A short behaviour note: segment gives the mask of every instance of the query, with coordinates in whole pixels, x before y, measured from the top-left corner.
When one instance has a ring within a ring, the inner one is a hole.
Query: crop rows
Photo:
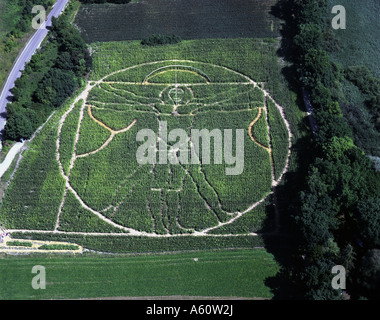
[[[104,252],[128,253],[143,252],[162,252],[181,251],[185,248],[188,250],[197,250],[216,249],[237,247],[240,248],[255,248],[263,246],[263,239],[259,236],[254,237],[250,236],[243,236],[223,237],[213,236],[195,237],[190,235],[186,235],[174,237],[157,237],[153,238],[149,237],[129,236],[118,235],[112,236],[106,235],[102,236],[96,235],[55,234],[33,233],[27,233],[15,232],[14,237],[20,239],[26,238],[31,239],[44,239],[50,241],[62,241],[75,243],[86,248],[97,250]]]
[[[68,174],[69,167],[72,155],[74,151],[74,145],[76,130],[78,126],[79,122],[79,116],[81,108],[83,101],[79,101],[75,106],[72,111],[68,114],[65,120],[61,130],[61,140],[59,152],[60,156],[60,161],[64,170],[65,174]]]
[[[55,224],[59,207],[64,189],[64,181],[59,172],[59,168],[56,159],[56,153],[57,129],[59,118],[62,114],[57,113],[46,123],[44,127],[31,143],[30,149],[24,152],[22,161],[13,178],[12,182],[9,186],[2,200],[0,218],[1,222],[8,228],[24,228],[42,230],[52,230]]]
[[[275,37],[279,36],[279,22],[274,16],[270,14],[271,8],[276,2],[272,0],[264,1],[248,0],[243,2],[236,1],[227,5],[223,2],[216,0],[203,0],[201,5],[196,0],[177,0],[175,1],[146,1],[142,3],[124,4],[90,4],[82,5],[77,15],[75,22],[79,27],[82,37],[89,43],[100,41],[112,41],[139,40],[149,38],[153,34],[174,35],[179,36],[183,39],[195,39],[236,38],[247,37],[254,38]]]

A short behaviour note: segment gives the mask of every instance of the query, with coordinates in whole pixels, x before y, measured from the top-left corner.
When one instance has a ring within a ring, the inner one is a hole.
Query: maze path
[[[271,148],[269,148],[257,140],[254,136],[252,132],[252,129],[253,127],[258,121],[261,117],[264,109],[263,107],[260,107],[258,108],[259,112],[255,119],[251,122],[248,128],[248,132],[250,137],[252,141],[258,145],[260,147],[267,151],[271,154]]]

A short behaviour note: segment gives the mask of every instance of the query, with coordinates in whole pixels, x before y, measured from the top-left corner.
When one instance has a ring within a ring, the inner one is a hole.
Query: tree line
[[[163,45],[172,44],[176,44],[182,41],[181,37],[176,35],[167,35],[159,34],[155,34],[143,39],[141,42],[142,45],[152,46]]]
[[[83,83],[85,75],[90,71],[91,65],[91,57],[84,41],[81,37],[78,30],[68,22],[67,15],[63,14],[57,19],[53,18],[51,30],[48,35],[48,40],[39,51],[34,54],[30,61],[26,66],[20,78],[15,81],[15,86],[11,91],[13,96],[12,102],[7,104],[7,121],[4,130],[4,139],[12,140],[16,141],[22,138],[26,139],[30,138],[34,131],[47,119],[51,112],[62,105],[66,98],[72,95],[75,90]]]
[[[292,213],[289,220],[291,233],[294,237],[295,245],[292,258],[292,263],[287,266],[286,275],[300,297],[308,299],[342,299],[342,291],[331,287],[332,267],[336,265],[343,265],[347,273],[347,291],[353,299],[363,298],[368,299],[375,298],[380,289],[380,173],[374,170],[371,160],[360,148],[355,145],[352,130],[343,116],[335,93],[345,74],[340,66],[332,62],[327,50],[331,21],[326,20],[330,16],[326,0],[284,0],[279,3],[280,8],[286,12],[283,17],[286,22],[287,42],[283,42],[283,49],[285,54],[295,67],[294,80],[298,86],[310,94],[310,101],[314,109],[313,114],[318,126],[312,145],[313,152],[306,176],[292,204]],[[372,78],[365,68],[351,68],[347,73],[369,97],[369,102],[375,110],[378,102],[378,81]]]

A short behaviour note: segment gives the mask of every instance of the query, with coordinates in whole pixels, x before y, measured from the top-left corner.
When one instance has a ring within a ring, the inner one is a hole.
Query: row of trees
[[[91,58],[86,46],[77,29],[69,23],[67,15],[62,15],[57,19],[53,19],[53,23],[49,35],[47,43],[35,54],[27,65],[21,77],[16,80],[15,85],[12,91],[13,98],[12,102],[7,105],[7,121],[5,127],[4,138],[11,140],[28,139],[38,127],[44,122],[54,109],[59,107],[81,84],[85,75],[88,73],[91,67]]]
[[[289,1],[285,0],[281,3],[287,5],[290,12],[287,21],[292,31],[290,47],[292,61],[296,67],[297,83],[310,94],[310,99],[314,109],[313,117],[317,120],[318,129],[314,138],[314,154],[307,172],[305,182],[300,191],[291,220],[296,243],[296,248],[292,270],[291,280],[299,288],[301,297],[312,299],[341,299],[341,291],[333,289],[331,285],[332,274],[331,270],[334,265],[343,265],[348,273],[347,289],[353,298],[363,297],[374,298],[379,289],[380,241],[380,185],[379,173],[374,170],[371,162],[361,149],[355,145],[351,129],[343,116],[334,93],[342,78],[341,67],[332,63],[326,50],[329,24],[326,20],[328,9],[326,0],[299,0]]]
[[[142,40],[141,43],[142,45],[153,46],[171,44],[176,44],[182,41],[181,37],[176,35],[169,35],[155,34],[151,36]]]

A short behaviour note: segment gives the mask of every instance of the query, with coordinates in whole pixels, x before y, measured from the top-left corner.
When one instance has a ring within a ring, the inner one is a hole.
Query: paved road
[[[0,177],[2,177],[5,172],[9,167],[17,154],[25,144],[25,140],[24,142],[17,142],[9,151],[6,156],[4,160],[0,165]]]
[[[51,26],[51,18],[59,16],[65,7],[69,0],[57,0],[49,14],[46,21],[45,25],[43,25],[37,30],[29,41],[23,49],[22,53],[18,57],[10,73],[9,74],[0,96],[0,150],[1,148],[1,140],[6,120],[6,106],[9,101],[9,99],[12,95],[10,91],[14,86],[15,80],[21,76],[21,71],[25,68],[25,63],[29,61],[43,40],[46,36],[48,32],[47,27]]]

